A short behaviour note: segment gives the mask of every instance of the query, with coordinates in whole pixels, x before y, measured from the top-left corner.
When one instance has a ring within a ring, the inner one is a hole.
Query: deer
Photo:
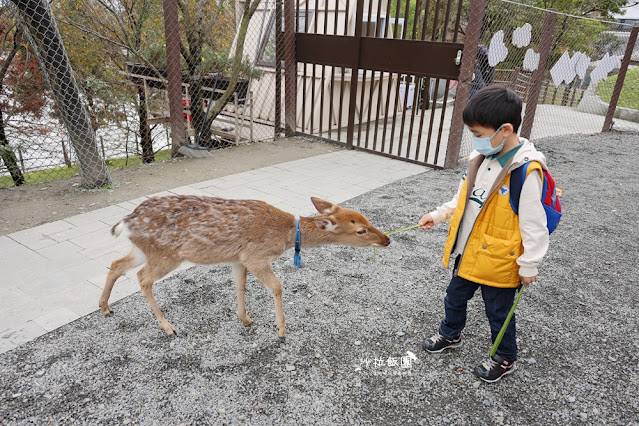
[[[130,252],[125,256],[112,262],[98,306],[105,317],[112,314],[108,301],[116,280],[129,270],[144,264],[137,274],[141,292],[148,302],[162,330],[169,336],[177,336],[176,328],[166,319],[155,300],[152,290],[153,284],[186,262],[202,265],[231,264],[237,295],[237,315],[245,327],[253,322],[246,311],[245,296],[248,270],[273,294],[277,335],[283,341],[286,335],[282,298],[282,284],[273,271],[272,263],[288,249],[295,247],[297,258],[301,249],[333,244],[361,247],[375,246],[386,247],[390,244],[389,236],[372,226],[365,216],[358,212],[312,196],[311,200],[320,215],[306,217],[296,217],[261,200],[239,200],[190,195],[170,195],[147,198],[123,219],[114,225],[110,232],[117,238],[125,230],[132,244]]]

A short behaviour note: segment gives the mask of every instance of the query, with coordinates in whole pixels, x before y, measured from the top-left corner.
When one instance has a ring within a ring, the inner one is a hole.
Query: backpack
[[[549,235],[555,230],[562,216],[561,210],[561,206],[554,179],[547,170],[542,169],[543,174],[542,185],[542,194],[541,198],[542,204],[546,213],[547,221],[547,226]],[[531,162],[529,161],[511,172],[510,183],[510,201],[513,211],[518,215],[518,209],[521,192],[527,173],[528,168]]]

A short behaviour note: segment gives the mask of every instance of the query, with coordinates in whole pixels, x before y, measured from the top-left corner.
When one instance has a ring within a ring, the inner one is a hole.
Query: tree
[[[42,69],[47,76],[59,112],[68,131],[71,142],[78,157],[81,169],[82,186],[90,188],[102,187],[111,183],[111,177],[105,163],[98,150],[94,133],[68,58],[54,20],[46,4],[38,0],[12,0],[29,32],[39,56]]]
[[[3,109],[7,106],[3,102],[0,106],[0,158],[2,158],[11,176],[15,186],[19,186],[25,184],[25,179],[19,167],[15,154],[11,148],[5,132],[5,125],[3,113]],[[9,72],[12,62],[21,48],[22,40],[22,30],[16,25],[9,29],[6,24],[0,30],[5,39],[13,46],[7,55],[0,69],[0,93],[4,92],[4,84],[5,78]]]
[[[209,111],[207,117],[207,123],[211,122],[222,110],[234,92],[241,73],[243,68],[243,51],[249,23],[261,0],[247,0],[244,4],[242,15],[236,37],[234,54],[231,66],[228,86],[222,96],[220,97]]]
[[[234,21],[226,1],[216,2],[211,2],[207,0],[196,0],[190,1],[178,0],[178,6],[181,13],[181,27],[184,35],[180,37],[180,52],[185,64],[186,81],[189,85],[189,93],[191,101],[190,108],[196,133],[202,131],[198,142],[205,147],[217,147],[217,142],[212,140],[210,122],[206,120],[203,101],[206,96],[203,90],[203,77],[207,74],[224,70],[234,31],[233,25]]]
[[[64,34],[70,45],[70,56],[87,97],[94,130],[103,121],[120,122],[122,113],[112,106],[119,101],[131,102],[129,87],[120,72],[125,70],[127,61],[141,62],[150,67],[160,79],[161,73],[157,67],[163,63],[158,54],[157,40],[161,40],[161,10],[157,1],[147,0],[116,0],[112,1],[100,0],[78,2],[74,0],[64,0],[57,10],[58,16],[63,16]],[[151,131],[147,118],[146,101],[146,94],[143,87],[138,85],[135,89],[137,98],[136,107],[138,117],[140,142],[143,163],[151,163],[155,160]]]

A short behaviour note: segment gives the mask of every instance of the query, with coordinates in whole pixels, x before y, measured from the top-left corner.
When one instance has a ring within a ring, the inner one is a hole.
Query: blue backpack
[[[561,210],[561,206],[554,179],[547,170],[542,169],[543,174],[542,191],[541,201],[546,213],[547,221],[547,226],[549,234],[555,230],[562,216]],[[510,183],[510,201],[513,211],[518,215],[518,208],[522,188],[527,175],[528,168],[531,162],[530,161],[511,172]]]

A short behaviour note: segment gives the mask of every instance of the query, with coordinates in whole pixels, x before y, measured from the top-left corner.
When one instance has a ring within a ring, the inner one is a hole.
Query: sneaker
[[[446,349],[450,349],[455,348],[461,346],[461,334],[455,339],[448,339],[443,336],[438,332],[436,334],[429,338],[424,341],[423,346],[424,350],[433,353],[440,353]]]
[[[504,359],[497,354],[492,357],[490,357],[485,361],[475,367],[474,374],[481,379],[487,382],[493,383],[501,379],[501,377],[511,374],[515,369],[515,361],[511,362]]]

